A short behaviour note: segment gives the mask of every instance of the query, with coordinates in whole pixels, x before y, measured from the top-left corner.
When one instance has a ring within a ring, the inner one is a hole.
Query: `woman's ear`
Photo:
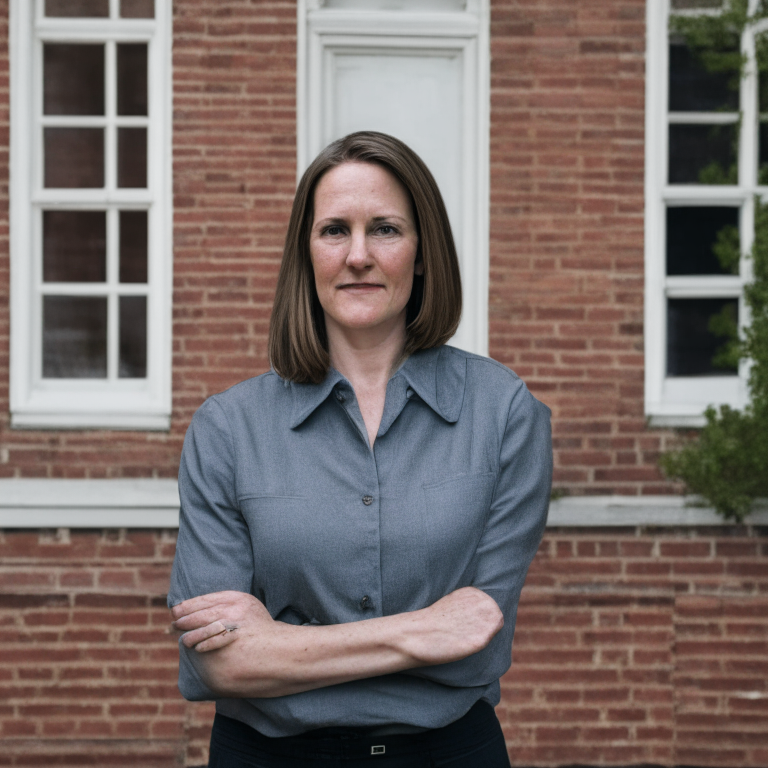
[[[414,274],[421,277],[424,273],[424,265],[423,260],[419,259],[414,266]]]

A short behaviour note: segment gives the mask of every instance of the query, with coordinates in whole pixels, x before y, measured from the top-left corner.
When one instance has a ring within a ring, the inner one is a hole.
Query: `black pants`
[[[372,768],[376,766],[383,768],[509,768],[509,761],[501,728],[492,707],[484,702],[478,702],[464,717],[446,727],[409,735],[369,736],[364,728],[326,728],[291,737],[269,738],[239,721],[216,714],[212,732],[209,768],[308,768],[315,765],[324,768]]]

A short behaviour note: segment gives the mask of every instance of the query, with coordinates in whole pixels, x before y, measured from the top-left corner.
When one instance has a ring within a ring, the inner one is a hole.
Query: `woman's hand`
[[[264,605],[255,597],[246,593],[234,591],[223,591],[192,598],[174,606],[171,610],[174,621],[171,625],[173,629],[186,633],[182,638],[182,644],[199,652],[205,652],[220,649],[247,635],[267,631],[274,626],[274,622]]]

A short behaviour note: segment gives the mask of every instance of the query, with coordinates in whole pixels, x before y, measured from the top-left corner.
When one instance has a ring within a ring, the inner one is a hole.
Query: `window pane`
[[[145,128],[118,128],[118,187],[125,188],[147,188],[147,132]]]
[[[667,275],[678,275],[732,274],[732,270],[723,267],[713,249],[718,241],[718,233],[721,233],[721,242],[726,237],[728,232],[725,228],[736,228],[737,235],[739,209],[734,207],[669,207],[667,211],[667,230],[666,237]]]
[[[43,378],[105,378],[107,374],[107,298],[46,296],[43,299]]]
[[[120,11],[121,18],[154,18],[154,0],[121,0]]]
[[[120,313],[120,345],[119,378],[145,378],[147,374],[147,300],[145,296],[122,296],[119,301]]]
[[[148,241],[147,232],[148,216],[146,211],[120,211],[120,258],[119,279],[120,283],[146,283],[148,275],[147,260],[147,245]]]
[[[768,113],[768,73],[758,73],[758,111],[761,113]]]
[[[45,43],[43,56],[44,62],[43,82],[44,86],[44,103],[43,110],[45,115],[104,115],[104,46],[88,44],[63,44]]]
[[[768,184],[768,123],[759,123],[759,157],[758,180],[758,184]]]
[[[102,211],[43,211],[43,281],[48,282],[104,282],[106,278],[106,213]]]
[[[45,12],[46,16],[55,17],[109,17],[109,0],[45,0]]]
[[[715,356],[724,343],[724,339],[715,335],[710,329],[710,321],[724,310],[731,313],[736,322],[738,317],[738,303],[736,299],[668,299],[667,351],[667,376],[696,376],[737,374],[736,368],[721,368],[714,364]]]
[[[670,58],[669,111],[738,111],[739,103],[739,72],[727,73],[709,73],[691,51],[685,45],[671,44],[669,51]]]
[[[104,186],[104,131],[100,128],[44,128],[44,187],[49,188],[100,188]]]
[[[673,124],[669,127],[669,184],[737,184],[736,147],[737,137],[735,125],[701,125]]]
[[[146,44],[117,44],[117,111],[119,115],[147,115],[147,54],[148,48]]]

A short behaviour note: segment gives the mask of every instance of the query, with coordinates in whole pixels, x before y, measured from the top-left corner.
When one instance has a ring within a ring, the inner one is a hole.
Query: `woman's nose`
[[[346,262],[348,266],[358,269],[363,269],[372,264],[372,260],[368,248],[367,240],[364,233],[353,233],[350,243],[350,247],[347,255]]]

